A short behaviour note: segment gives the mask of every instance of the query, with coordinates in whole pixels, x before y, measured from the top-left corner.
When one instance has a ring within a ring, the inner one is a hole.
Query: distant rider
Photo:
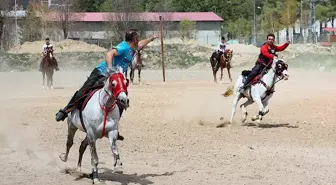
[[[50,43],[50,39],[48,38],[45,39],[46,43],[43,45],[42,50],[42,54],[43,56],[41,62],[40,61],[40,66],[39,71],[42,71],[43,69],[43,59],[46,57],[47,51],[49,48],[53,49],[53,45],[51,44]],[[58,63],[56,59],[54,57],[55,67],[57,72],[59,70],[58,65]]]

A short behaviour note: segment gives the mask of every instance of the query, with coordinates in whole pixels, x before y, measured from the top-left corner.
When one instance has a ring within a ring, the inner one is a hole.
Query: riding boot
[[[246,78],[246,79],[243,86],[239,89],[240,94],[241,93],[245,93],[244,92],[246,89],[248,85],[252,80],[255,77],[259,74],[260,74],[264,66],[260,64],[256,64],[252,69],[251,71]]]
[[[76,91],[76,92],[73,96],[69,102],[67,106],[62,109],[59,110],[56,114],[56,118],[55,118],[57,122],[62,121],[66,120],[65,119],[68,115],[68,113],[72,111],[74,107],[74,103],[78,98],[77,96],[79,91]]]

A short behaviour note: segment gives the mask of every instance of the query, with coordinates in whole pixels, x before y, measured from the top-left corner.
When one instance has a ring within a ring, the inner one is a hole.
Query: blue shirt
[[[122,42],[118,44],[115,48],[117,50],[118,54],[117,56],[114,56],[112,63],[112,67],[118,69],[121,67],[124,73],[128,68],[128,66],[132,61],[134,55],[134,51],[132,49],[126,41],[122,41]],[[108,63],[104,60],[95,67],[96,68],[100,71],[102,75],[106,76],[107,74]]]

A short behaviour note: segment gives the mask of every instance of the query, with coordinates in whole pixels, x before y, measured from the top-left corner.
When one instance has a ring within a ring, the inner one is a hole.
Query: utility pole
[[[303,0],[301,0],[300,3],[300,34],[302,35],[300,35],[302,42],[303,43],[304,43],[303,30],[303,16],[302,12],[303,14],[302,8],[303,10],[302,6],[303,8]]]
[[[253,45],[256,45],[256,4],[255,0],[253,0],[253,4],[255,4],[253,6],[254,14],[253,29]]]
[[[15,1],[15,9],[14,7],[15,11],[14,9],[15,13],[15,44],[18,44],[18,32],[17,17],[17,4],[16,0]]]
[[[315,12],[316,4],[319,2],[328,2],[328,0],[309,0],[309,12],[308,29],[308,42],[313,42],[314,44],[317,40],[316,32],[314,24],[315,22]]]

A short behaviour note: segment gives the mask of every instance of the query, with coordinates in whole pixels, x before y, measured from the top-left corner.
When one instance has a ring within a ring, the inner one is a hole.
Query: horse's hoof
[[[77,166],[77,167],[76,171],[81,172],[82,171],[80,166]]]
[[[114,168],[113,172],[119,174],[123,174],[123,171],[121,167],[114,167]]]
[[[65,154],[63,153],[59,155],[59,158],[64,162],[68,161],[67,160],[67,158]]]
[[[96,179],[93,179],[93,184],[100,184],[101,183],[99,179],[98,178],[94,178]]]
[[[243,123],[245,123],[247,119],[248,118],[242,118],[241,121]]]

